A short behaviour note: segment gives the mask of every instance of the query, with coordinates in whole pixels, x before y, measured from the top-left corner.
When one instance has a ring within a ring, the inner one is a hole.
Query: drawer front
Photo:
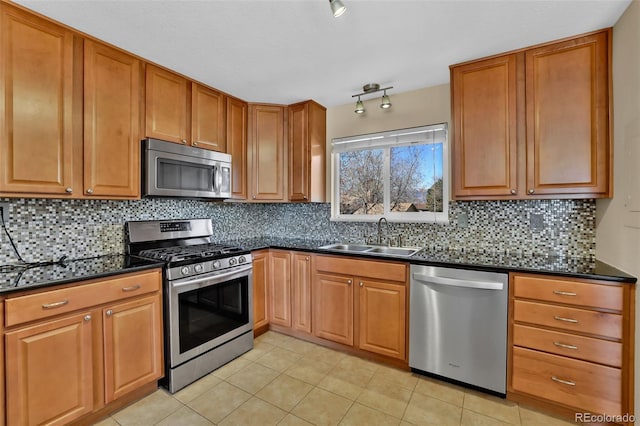
[[[602,366],[587,362],[516,347],[513,351],[513,363],[512,386],[513,390],[532,395],[592,413],[615,415],[621,415],[621,370],[616,368]]]
[[[623,308],[623,290],[622,286],[609,285],[602,285],[593,283],[572,281],[553,278],[548,278],[514,275],[514,294],[516,298],[526,298],[560,303],[579,306],[595,307],[605,309],[617,310],[621,311]]]
[[[388,281],[406,282],[407,272],[407,264],[401,263],[363,260],[339,256],[316,256],[315,260],[316,264],[316,270],[326,272],[343,275],[373,278]]]
[[[162,277],[160,269],[147,272],[119,276],[111,278],[56,290],[47,291],[11,298],[5,300],[5,326],[9,327],[17,324],[49,317],[122,299],[160,290]]]
[[[530,348],[565,356],[608,365],[615,367],[621,367],[622,363],[622,345],[621,343],[597,339],[566,333],[547,330],[515,324],[513,330],[513,345]]]
[[[568,330],[576,332],[585,333],[608,337],[618,339],[622,339],[622,316],[620,315],[567,307],[518,300],[514,300],[514,320],[517,322],[523,322]]]

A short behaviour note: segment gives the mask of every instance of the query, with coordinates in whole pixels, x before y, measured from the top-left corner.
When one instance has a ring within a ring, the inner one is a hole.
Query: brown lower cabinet
[[[123,400],[145,385],[157,386],[155,382],[163,375],[161,270],[157,269],[108,279],[89,281],[85,284],[50,290],[8,296],[3,305],[7,318],[5,328],[6,374],[6,421],[8,425],[65,424],[81,420],[86,416],[99,412],[106,413],[110,404]]]
[[[406,336],[407,328],[407,265],[399,262],[370,261],[340,256],[331,256],[317,255],[315,259],[315,267],[312,281],[313,287],[313,297],[314,333],[318,337],[396,359],[406,360],[407,354]]]
[[[507,397],[526,405],[533,405],[562,414],[573,420],[575,413],[588,413],[620,416],[633,413],[633,359],[635,286],[621,283],[530,274],[510,273],[509,365]],[[620,423],[625,423],[624,417],[620,417]]]

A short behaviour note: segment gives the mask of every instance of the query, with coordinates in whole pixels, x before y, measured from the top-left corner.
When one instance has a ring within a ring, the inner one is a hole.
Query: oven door
[[[170,364],[172,368],[189,360],[253,329],[252,266],[246,265],[229,271],[215,272],[202,276],[169,282],[168,296],[169,300],[169,328]]]

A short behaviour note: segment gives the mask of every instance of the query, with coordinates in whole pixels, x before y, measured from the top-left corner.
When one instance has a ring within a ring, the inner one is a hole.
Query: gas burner
[[[142,250],[138,255],[142,257],[169,262],[176,262],[188,260],[199,260],[213,257],[225,254],[231,254],[244,250],[239,247],[220,245],[222,244],[198,244],[190,246],[176,246],[150,249]]]

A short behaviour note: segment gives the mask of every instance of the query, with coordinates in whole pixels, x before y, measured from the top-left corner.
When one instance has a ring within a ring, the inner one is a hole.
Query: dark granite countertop
[[[349,253],[324,250],[317,248],[325,245],[336,243],[336,241],[305,239],[295,239],[275,237],[255,238],[231,240],[224,243],[239,245],[248,250],[255,250],[269,248],[285,249],[347,256],[401,261],[414,264],[505,272],[523,272],[549,274],[580,278],[597,279],[629,283],[636,283],[636,278],[614,267],[596,259],[589,259],[497,253],[466,252],[458,250],[434,249],[425,249],[408,258],[393,257],[381,255]]]
[[[63,263],[57,263],[45,265],[26,267],[15,266],[11,268],[4,266],[0,269],[0,293],[6,293],[74,282],[84,280],[106,277],[119,274],[139,271],[153,268],[162,267],[162,263],[142,259],[125,255],[108,255],[98,257],[68,260]]]

